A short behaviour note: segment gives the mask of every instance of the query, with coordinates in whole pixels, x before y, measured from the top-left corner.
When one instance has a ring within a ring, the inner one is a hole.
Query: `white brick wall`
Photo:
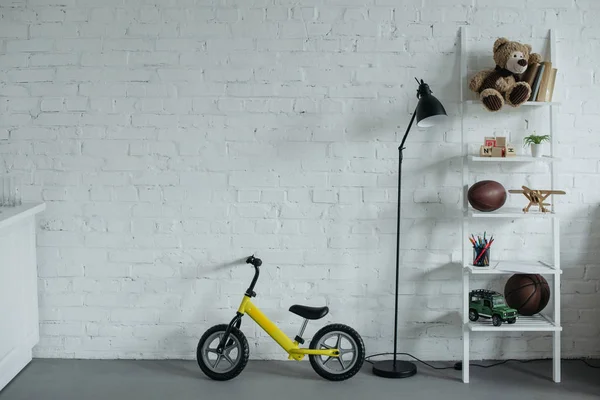
[[[333,309],[326,320],[349,323],[362,332],[370,354],[391,349],[397,146],[415,104],[415,75],[426,80],[452,116],[449,125],[426,132],[414,131],[407,144],[404,174],[400,349],[427,359],[459,359],[461,344],[458,311],[461,293],[459,269],[454,265],[462,239],[457,235],[460,188],[457,49],[458,26],[469,25],[473,40],[472,68],[489,66],[491,42],[500,35],[529,42],[540,52],[549,27],[558,30],[560,57],[558,95],[564,104],[559,117],[561,186],[570,193],[561,199],[565,278],[563,286],[564,356],[600,356],[600,265],[598,261],[600,112],[600,29],[596,23],[599,10],[596,0],[464,0],[451,2],[439,0],[171,0],[14,0],[0,2],[0,169],[23,172],[25,200],[48,202],[48,209],[40,220],[39,253],[41,340],[34,353],[39,357],[144,358],[192,358],[199,335],[209,326],[230,320],[252,273],[240,260],[253,252],[265,259],[256,302],[292,336],[301,321],[286,311],[292,303],[327,304]],[[477,143],[486,134],[510,134],[517,138],[547,128],[544,111],[522,110],[491,116],[472,106],[466,126],[469,140]],[[548,251],[548,226],[501,223],[480,227],[496,233],[495,257],[534,256]],[[545,335],[477,335],[473,342],[476,358],[549,356],[550,343]],[[532,165],[476,171],[472,179],[494,176],[507,186],[547,184],[547,170]],[[247,319],[243,325],[255,358],[283,358],[282,352]],[[502,290],[502,279],[480,284]],[[322,324],[311,323],[310,334]]]

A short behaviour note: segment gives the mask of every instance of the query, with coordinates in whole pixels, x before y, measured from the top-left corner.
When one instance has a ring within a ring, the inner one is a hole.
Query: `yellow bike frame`
[[[238,311],[241,315],[247,314],[266,332],[289,354],[289,359],[302,360],[305,355],[322,355],[332,357],[339,357],[339,349],[317,349],[299,348],[299,344],[297,341],[293,341],[260,311],[260,309],[253,304],[249,296],[244,296]]]

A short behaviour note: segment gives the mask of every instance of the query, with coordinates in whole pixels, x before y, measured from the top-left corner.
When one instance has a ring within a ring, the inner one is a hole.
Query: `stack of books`
[[[523,75],[521,80],[526,82],[532,87],[532,94],[528,101],[547,102],[552,101],[553,94],[557,72],[557,68],[552,68],[552,63],[546,61],[538,64],[530,65]]]

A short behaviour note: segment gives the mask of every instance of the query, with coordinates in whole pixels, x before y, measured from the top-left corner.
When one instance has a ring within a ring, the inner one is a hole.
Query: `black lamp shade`
[[[416,111],[417,127],[426,128],[436,125],[442,121],[448,116],[443,106],[440,102],[432,93],[427,84],[421,83],[418,93],[419,93],[419,100]]]

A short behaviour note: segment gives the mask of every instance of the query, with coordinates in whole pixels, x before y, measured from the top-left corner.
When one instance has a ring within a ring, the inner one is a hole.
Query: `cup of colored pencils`
[[[494,240],[492,235],[488,240],[485,231],[483,237],[471,235],[469,239],[473,246],[473,265],[477,267],[488,267],[490,260],[490,247]]]

